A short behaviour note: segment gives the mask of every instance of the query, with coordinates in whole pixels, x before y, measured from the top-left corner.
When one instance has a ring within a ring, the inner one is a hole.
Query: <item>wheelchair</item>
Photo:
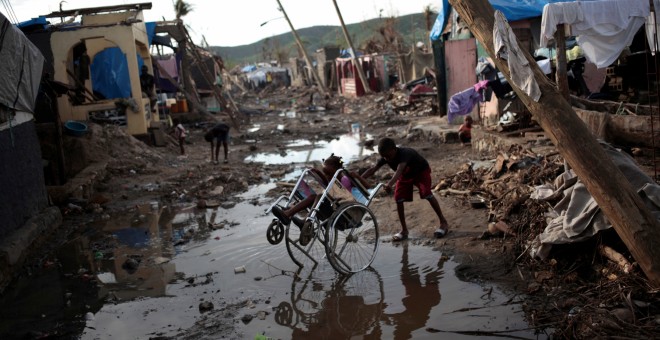
[[[382,183],[371,189],[366,188],[358,181],[352,178],[345,169],[339,169],[326,185],[316,169],[306,169],[300,176],[289,195],[282,195],[266,210],[266,214],[270,213],[275,206],[286,209],[315,194],[316,199],[313,205],[307,209],[306,219],[297,221],[293,219],[288,225],[284,225],[278,218],[273,219],[267,230],[267,240],[274,245],[285,241],[287,251],[293,262],[301,268],[309,266],[315,267],[325,257],[336,272],[345,275],[362,271],[371,265],[377,253],[379,244],[379,232],[376,217],[370,209],[369,205],[382,187]],[[350,191],[341,184],[340,176],[348,176],[353,186]]]

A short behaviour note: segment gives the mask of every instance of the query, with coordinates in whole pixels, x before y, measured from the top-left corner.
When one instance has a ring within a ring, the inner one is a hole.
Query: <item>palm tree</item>
[[[434,7],[430,4],[425,6],[424,5],[423,12],[425,19],[425,28],[427,32],[430,32],[434,23],[435,17],[438,14]]]
[[[176,15],[176,19],[180,19],[190,13],[193,9],[192,5],[189,3],[183,0],[176,0],[174,3],[174,7]]]

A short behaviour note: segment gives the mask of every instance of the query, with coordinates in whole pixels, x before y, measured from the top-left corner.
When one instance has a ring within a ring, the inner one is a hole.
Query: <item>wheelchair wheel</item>
[[[285,227],[285,242],[288,254],[295,264],[301,267],[308,267],[312,268],[316,266],[321,259],[325,256],[324,244],[319,240],[318,233],[319,226],[318,223],[313,223],[311,232],[313,233],[313,237],[306,236],[301,232],[301,228],[292,223]]]
[[[355,273],[361,271],[370,266],[374,259],[378,250],[379,240],[379,235],[377,223],[374,214],[365,206],[356,202],[348,202],[340,205],[330,219],[329,226],[326,230],[326,252],[329,261],[333,268],[340,273],[345,274]]]
[[[284,227],[279,220],[275,219],[273,219],[273,220],[267,229],[267,238],[268,242],[272,245],[276,245],[280,243],[282,240],[284,236]]]

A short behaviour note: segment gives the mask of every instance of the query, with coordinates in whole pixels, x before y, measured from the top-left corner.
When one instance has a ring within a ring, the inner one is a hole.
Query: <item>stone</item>
[[[200,312],[200,313],[204,313],[210,311],[214,309],[214,306],[212,302],[204,301],[205,302],[201,302],[198,307]]]
[[[241,319],[242,322],[247,325],[247,324],[251,322],[254,317],[252,315],[248,314],[245,314]]]

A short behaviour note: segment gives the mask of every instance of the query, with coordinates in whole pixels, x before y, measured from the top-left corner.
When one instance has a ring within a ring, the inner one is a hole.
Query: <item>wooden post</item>
[[[555,41],[557,54],[557,58],[556,73],[555,75],[558,88],[560,93],[566,100],[570,102],[570,97],[567,73],[566,43],[565,36],[565,24],[559,24],[555,33]]]
[[[494,10],[487,0],[449,0],[461,17],[469,26],[471,31],[486,49],[500,71],[504,74],[518,96],[531,112],[562,155],[583,182],[648,278],[656,286],[660,286],[660,225],[647,208],[620,171],[613,163],[584,124],[577,116],[570,105],[558,92],[539,68],[530,54],[524,50],[520,51],[527,59],[542,93],[538,102],[533,101],[527,94],[513,84],[507,62],[496,57],[493,44]]]
[[[351,55],[352,61],[357,70],[357,72],[362,83],[363,88],[366,94],[372,93],[367,79],[361,64],[358,59],[356,55],[357,52],[354,47],[351,39],[345,26],[344,21],[339,8],[337,4],[336,0],[332,0],[341,24],[342,31],[351,51]]]
[[[438,109],[438,113],[441,117],[447,115],[447,106],[448,102],[447,98],[446,75],[445,58],[445,54],[444,41],[440,40],[436,40],[431,43],[432,48],[433,52],[436,70],[435,75],[436,85],[437,89]]]
[[[314,79],[317,83],[324,95],[325,94],[329,94],[328,90],[324,84],[319,77],[315,67],[313,67],[313,63],[309,57],[301,40],[293,26],[280,2],[280,0],[276,0],[278,4],[280,12],[281,11],[285,19],[289,25],[295,40],[301,50],[302,54],[305,59],[307,66]]]

